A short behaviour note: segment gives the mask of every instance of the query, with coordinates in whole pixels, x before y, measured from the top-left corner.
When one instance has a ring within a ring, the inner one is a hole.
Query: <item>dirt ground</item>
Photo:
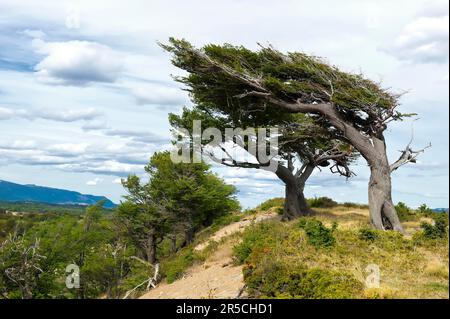
[[[188,299],[199,298],[237,298],[244,285],[242,271],[242,266],[237,266],[233,265],[232,254],[232,248],[234,243],[230,241],[226,241],[217,247],[217,250],[202,264],[191,267],[185,275],[180,279],[170,284],[162,283],[139,298],[144,299],[180,299],[184,298]],[[204,242],[195,247],[195,251],[200,251],[206,248],[211,240],[219,242],[224,238],[241,231],[253,223],[275,218],[279,217],[274,213],[259,214],[253,218],[249,217],[237,222],[224,227],[211,236],[209,241]]]

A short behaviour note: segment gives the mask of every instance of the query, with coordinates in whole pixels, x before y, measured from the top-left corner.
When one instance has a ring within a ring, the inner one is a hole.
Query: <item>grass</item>
[[[245,265],[245,279],[250,288],[250,296],[257,297],[302,298],[389,298],[448,298],[448,283],[449,253],[448,237],[431,239],[425,237],[420,227],[406,228],[407,236],[391,231],[379,231],[370,229],[367,210],[358,206],[350,208],[339,205],[329,209],[316,209],[315,217],[306,217],[306,220],[314,220],[312,233],[317,237],[312,242],[306,228],[301,226],[298,220],[286,223],[271,221],[249,227],[242,235],[242,242],[235,247],[234,251],[237,262]],[[282,283],[294,280],[290,276],[294,276],[301,287],[308,285],[306,281],[308,271],[314,271],[315,281],[332,287],[306,295],[289,293],[288,285]],[[380,288],[365,288],[364,283],[367,276],[366,267],[370,264],[377,264],[380,269]],[[329,281],[330,273],[342,279],[341,285],[333,286],[333,281]],[[362,285],[361,289],[346,291],[355,282]],[[267,288],[265,284],[270,278],[272,287],[278,287],[275,291]],[[412,220],[420,225],[420,215]],[[328,243],[332,241],[332,245],[316,245],[315,243]],[[334,240],[330,239],[331,232],[325,229],[333,229],[332,236]],[[316,221],[320,221],[325,227],[318,225]]]

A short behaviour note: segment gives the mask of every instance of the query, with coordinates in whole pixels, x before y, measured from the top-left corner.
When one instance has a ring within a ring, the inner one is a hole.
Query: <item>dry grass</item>
[[[337,223],[338,227],[335,233],[336,243],[333,247],[326,249],[319,249],[309,244],[303,230],[296,226],[296,220],[288,223],[273,222],[272,236],[276,239],[265,249],[270,252],[270,258],[283,261],[283,263],[293,265],[303,265],[325,269],[344,271],[351,273],[363,283],[368,274],[365,268],[370,264],[378,265],[380,270],[380,288],[365,289],[361,298],[448,298],[448,283],[449,265],[448,240],[439,240],[422,243],[413,240],[413,234],[419,230],[421,220],[412,222],[404,223],[407,235],[402,235],[393,231],[379,232],[380,237],[373,242],[363,240],[359,238],[359,229],[369,227],[368,211],[364,209],[337,207],[330,209],[315,209],[316,213],[315,218],[321,221],[327,226]],[[279,237],[279,232],[286,235]]]

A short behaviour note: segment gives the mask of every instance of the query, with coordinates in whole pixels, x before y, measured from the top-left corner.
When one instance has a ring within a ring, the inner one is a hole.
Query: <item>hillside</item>
[[[112,201],[103,196],[99,196],[83,194],[74,191],[33,185],[23,185],[6,181],[0,180],[0,201],[11,202],[32,202],[62,205],[91,205],[101,200],[105,200],[104,208],[112,208],[116,206]]]
[[[315,208],[316,215],[285,223],[275,218],[278,207],[272,207],[265,211],[256,211],[253,219],[248,217],[224,227],[206,238],[201,237],[193,250],[200,252],[206,249],[210,249],[206,257],[185,270],[179,279],[169,284],[164,280],[155,288],[144,294],[141,298],[147,299],[170,298],[236,298],[240,295],[257,298],[448,298],[448,279],[449,269],[448,238],[428,240],[424,238],[421,229],[421,223],[433,223],[432,218],[421,216],[409,217],[407,221],[403,221],[406,231],[405,235],[390,231],[384,232],[369,230],[367,207],[348,207],[340,205],[332,208]],[[367,287],[366,282],[372,273],[374,265],[380,269],[379,287]],[[304,227],[309,223],[316,226],[320,224],[324,228]],[[311,233],[317,234],[319,240],[311,241]],[[257,216],[270,216],[269,220]]]

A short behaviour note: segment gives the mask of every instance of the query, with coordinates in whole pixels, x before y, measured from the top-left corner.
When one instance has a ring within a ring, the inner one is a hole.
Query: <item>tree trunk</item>
[[[176,234],[172,234],[174,235],[171,235],[170,240],[170,249],[171,253],[175,253],[177,250],[177,238]]]
[[[332,125],[342,132],[345,137],[361,154],[365,158],[369,165],[371,170],[368,193],[370,217],[372,223],[374,227],[381,230],[392,229],[403,232],[403,229],[392,201],[391,191],[391,171],[386,152],[386,144],[382,133],[377,136],[365,136],[351,124],[342,119],[336,110],[332,105],[324,105],[321,110],[317,110],[325,115]]]
[[[287,220],[291,220],[300,216],[302,216],[302,214],[299,203],[298,193],[298,189],[297,185],[294,184],[296,183],[286,183],[285,188],[285,200],[283,214],[282,219],[283,221]]]
[[[301,216],[312,215],[313,213],[312,209],[310,208],[304,195],[303,189],[299,188],[301,189],[298,190],[297,199],[300,209],[300,214]]]
[[[185,232],[185,245],[188,245],[192,243],[194,238],[194,231],[193,227],[189,227]]]
[[[391,183],[390,168],[386,156],[379,156],[384,157],[370,163],[371,174],[369,183],[368,194],[370,218],[373,226],[377,229],[383,230],[392,229],[403,233],[403,229],[392,201],[391,190]]]
[[[313,211],[310,208],[304,195],[304,191],[306,183],[306,182],[311,175],[314,170],[316,166],[313,164],[308,164],[302,174],[298,177],[297,181],[298,191],[297,189],[298,195],[298,199],[300,210],[303,216],[304,215],[312,215]]]
[[[157,260],[156,255],[156,239],[154,234],[150,234],[148,238],[147,251],[147,261],[151,264],[155,264]]]
[[[309,208],[303,193],[303,189],[301,185],[300,179],[297,180],[291,170],[279,164],[276,174],[285,184],[285,202],[283,212],[282,221],[291,220],[301,216],[309,215],[312,212]],[[307,176],[305,180],[306,182]],[[303,185],[304,188],[304,182]]]

